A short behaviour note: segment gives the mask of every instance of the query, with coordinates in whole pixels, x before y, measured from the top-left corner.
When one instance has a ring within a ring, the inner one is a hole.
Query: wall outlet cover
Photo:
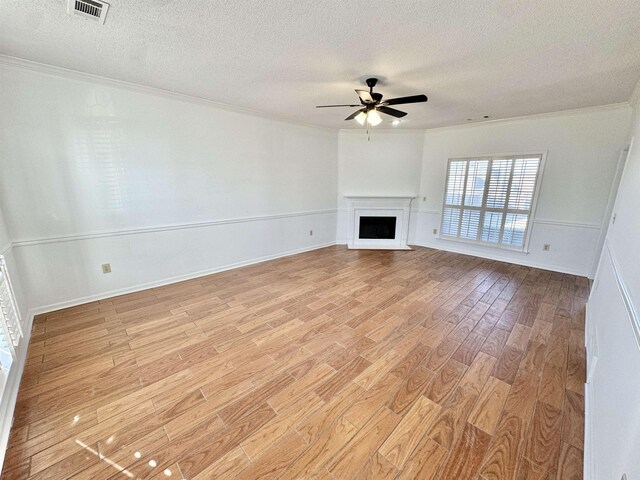
[[[104,274],[109,273],[111,273],[111,268],[110,263],[105,263],[107,264],[102,264],[102,271]]]

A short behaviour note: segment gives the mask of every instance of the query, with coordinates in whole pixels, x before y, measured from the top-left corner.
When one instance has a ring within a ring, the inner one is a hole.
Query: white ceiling
[[[357,127],[357,123],[342,121],[353,109],[314,109],[316,104],[357,102],[353,88],[362,88],[362,80],[371,74],[385,78],[378,89],[386,98],[421,93],[429,95],[428,104],[402,106],[409,114],[402,124],[408,128],[427,128],[464,123],[468,117],[504,118],[615,103],[627,101],[640,75],[640,8],[637,0],[367,0],[181,0],[113,0],[104,26],[66,14],[66,0],[1,0],[0,5],[0,53],[75,70],[164,89],[253,110],[286,119],[335,128]]]

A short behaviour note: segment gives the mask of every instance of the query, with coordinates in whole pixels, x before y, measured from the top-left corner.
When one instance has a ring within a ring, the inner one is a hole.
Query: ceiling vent
[[[109,4],[100,1],[92,0],[68,0],[68,13],[75,15],[103,24],[109,7]]]
[[[468,122],[479,121],[487,120],[491,118],[490,115],[481,115],[483,116],[471,117],[470,117],[466,119]]]

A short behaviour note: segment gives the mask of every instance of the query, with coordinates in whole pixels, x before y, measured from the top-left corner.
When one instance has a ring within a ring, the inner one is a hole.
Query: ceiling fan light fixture
[[[382,119],[377,111],[374,109],[375,110],[370,110],[367,115],[367,119],[368,123],[372,126],[376,126],[382,122]]]
[[[364,125],[366,120],[367,120],[367,114],[363,111],[362,110],[355,118],[355,119],[360,125]]]

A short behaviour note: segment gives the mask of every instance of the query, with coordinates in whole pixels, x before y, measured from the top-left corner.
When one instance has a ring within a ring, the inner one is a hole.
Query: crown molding
[[[136,83],[106,77],[24,59],[3,54],[0,54],[0,65],[10,67],[33,71],[39,73],[99,85],[105,87],[123,89],[131,92],[152,95],[174,100],[210,107],[234,113],[256,117],[288,124],[321,130],[335,133],[338,129],[298,121],[257,110],[235,106],[202,98]]]
[[[519,116],[496,119],[492,119],[484,121],[438,127],[423,130],[427,133],[455,129],[473,128],[482,125],[490,125],[536,119],[551,118],[565,116],[578,115],[604,111],[617,110],[625,108],[630,108],[631,104],[627,101],[617,103],[586,107],[574,109],[564,110]]]
[[[580,108],[576,109],[564,110],[504,118],[486,120],[477,122],[456,124],[438,127],[422,129],[379,128],[381,129],[372,128],[369,133],[376,134],[397,134],[426,133],[450,130],[471,128],[483,125],[491,125],[519,121],[585,114],[589,113],[613,110],[633,107],[631,102],[635,99],[636,104],[640,104],[640,82],[634,93],[629,101],[625,102]],[[361,134],[364,132],[363,128],[344,128],[339,130],[339,135],[350,135]]]
[[[425,129],[417,129],[385,128],[376,128],[374,127],[370,129],[369,134],[374,136],[377,134],[393,135],[400,134],[424,134]],[[343,128],[339,130],[339,135],[361,135],[366,134],[366,128],[362,127],[358,128],[354,127],[355,128]]]
[[[363,130],[359,128],[334,128],[303,122],[257,110],[235,106],[220,102],[136,83],[111,78],[33,61],[0,53],[0,65],[34,71],[40,73],[103,86],[122,89],[137,93],[148,94],[189,103],[211,107],[221,110],[270,120],[288,124],[343,134],[362,134]],[[372,132],[383,134],[401,134],[422,133],[449,129],[468,128],[479,125],[500,123],[514,121],[577,114],[630,107],[634,104],[640,104],[640,81],[628,101],[611,104],[512,117],[423,129],[387,128],[372,129]]]

